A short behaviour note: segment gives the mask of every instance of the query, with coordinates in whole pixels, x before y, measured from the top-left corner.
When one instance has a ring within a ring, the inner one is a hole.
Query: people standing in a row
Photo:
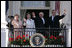
[[[26,28],[40,28],[43,29],[46,28],[46,24],[48,27],[50,27],[50,28],[60,28],[60,24],[59,21],[60,19],[64,18],[65,15],[66,15],[66,12],[64,12],[64,14],[62,16],[56,15],[56,13],[55,10],[52,10],[52,16],[48,18],[48,20],[47,20],[44,18],[44,13],[43,12],[39,12],[39,15],[36,15],[35,12],[32,12],[32,18],[31,18],[31,14],[29,13],[26,14],[26,18],[24,18],[24,26],[26,26]],[[14,20],[12,21],[12,24],[14,26],[14,28],[22,28],[23,26],[22,22],[19,20],[19,15],[17,15],[17,14],[14,16]],[[43,31],[43,30],[39,30],[39,31],[35,29],[25,29],[25,35],[28,34],[29,36],[32,36],[32,34],[34,34],[36,31],[37,33],[41,33],[41,34],[46,35],[47,34],[45,30]],[[50,30],[50,35],[58,36],[59,35],[59,32],[58,31],[54,33],[54,30]],[[14,29],[14,35],[17,30],[17,32],[23,31],[21,29]],[[37,16],[39,16],[38,18]],[[56,35],[55,33],[57,33]],[[27,19],[26,19],[27,18]],[[38,31],[38,32],[37,31]],[[28,37],[29,38],[29,37]]]

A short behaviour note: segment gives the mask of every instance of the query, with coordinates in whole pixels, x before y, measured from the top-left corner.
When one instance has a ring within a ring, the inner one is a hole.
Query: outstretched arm
[[[57,17],[60,19],[64,18],[66,14],[66,10],[65,9],[63,15]]]

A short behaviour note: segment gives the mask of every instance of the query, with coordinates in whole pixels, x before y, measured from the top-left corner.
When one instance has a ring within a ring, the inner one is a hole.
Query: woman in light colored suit
[[[37,30],[31,28],[35,28],[35,25],[34,20],[31,19],[31,15],[28,13],[26,16],[27,18],[26,21],[24,17],[24,21],[27,29],[25,29],[25,35],[27,39],[28,38],[29,40],[29,36],[32,36],[36,31]],[[28,33],[28,36],[26,36],[27,35]]]
[[[21,35],[22,31],[23,30],[18,28],[22,28],[22,23],[19,19],[19,15],[17,13],[14,17],[14,20],[12,22],[13,27],[18,29],[14,29],[14,41],[15,39],[18,35]]]

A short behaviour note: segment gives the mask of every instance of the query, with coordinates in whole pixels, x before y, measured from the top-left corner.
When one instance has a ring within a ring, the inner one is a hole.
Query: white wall
[[[62,22],[66,24],[66,26],[68,29],[66,33],[66,37],[67,35],[66,39],[67,37],[66,42],[67,46],[66,44],[67,47],[71,47],[71,1],[61,1],[60,4],[61,2],[60,7],[61,14],[63,14],[63,10],[66,9],[66,16],[64,17]]]
[[[70,24],[70,26],[67,26],[67,28],[71,28],[71,5],[71,1],[61,1],[60,4],[60,12],[62,15],[65,8],[66,10],[66,15],[63,19],[63,23],[68,24]]]

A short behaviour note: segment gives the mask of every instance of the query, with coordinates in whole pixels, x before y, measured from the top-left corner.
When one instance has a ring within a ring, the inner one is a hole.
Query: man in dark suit
[[[53,32],[53,33],[50,33],[52,36],[52,34],[56,36],[60,35],[59,34],[59,32],[57,32],[57,30],[59,29],[56,30],[55,28],[59,28],[60,28],[60,25],[59,20],[65,17],[66,13],[64,11],[64,14],[60,16],[58,14],[57,16],[55,10],[52,10],[52,15],[53,16],[49,17],[49,24],[50,28],[54,28],[54,29],[51,30],[51,32]],[[56,31],[56,32],[54,33],[54,31]]]
[[[34,20],[35,24],[35,29],[37,26],[37,20],[36,22],[37,18],[37,15],[36,17],[35,12],[32,12],[32,19]]]
[[[44,13],[43,12],[39,12],[39,16],[36,20],[37,24],[37,28],[42,28],[40,29],[39,29],[38,33],[40,33],[44,35],[45,37],[45,30],[42,29],[45,28],[46,21],[44,17]]]
[[[37,19],[37,27],[40,28],[44,28],[45,26],[46,21],[45,23],[44,13],[42,11],[41,13],[40,11],[39,16]]]
[[[32,11],[32,18],[35,22],[36,32],[39,33],[44,34],[42,35],[46,36],[47,32],[43,29],[49,26],[48,24],[48,20],[46,18],[45,20],[44,13],[43,12],[39,12],[39,16],[36,16],[34,11],[33,13]],[[38,29],[39,28],[41,29]]]

